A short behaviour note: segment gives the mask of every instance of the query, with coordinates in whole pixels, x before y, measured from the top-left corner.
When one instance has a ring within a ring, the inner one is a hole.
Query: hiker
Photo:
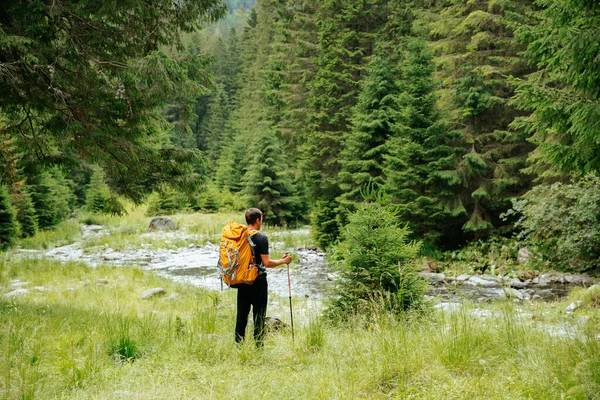
[[[250,208],[245,215],[246,222],[250,230],[255,232],[252,236],[252,240],[255,245],[254,250],[254,259],[259,271],[258,276],[251,285],[239,285],[237,296],[237,312],[235,332],[235,339],[238,344],[244,340],[246,327],[251,306],[252,306],[254,326],[254,338],[258,347],[262,347],[263,343],[265,321],[268,298],[268,289],[266,268],[274,268],[291,262],[291,255],[287,252],[282,259],[272,260],[269,254],[269,245],[267,236],[259,232],[262,226],[263,215],[261,210],[254,208]]]

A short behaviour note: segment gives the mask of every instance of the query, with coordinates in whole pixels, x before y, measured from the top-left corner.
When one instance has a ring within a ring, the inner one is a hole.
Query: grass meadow
[[[179,283],[133,267],[88,266],[81,263],[17,257],[13,252],[0,255],[0,399],[426,399],[600,399],[600,318],[598,310],[600,295],[579,290],[568,299],[552,303],[516,303],[508,300],[443,310],[433,307],[426,313],[397,320],[374,307],[370,316],[359,316],[344,326],[332,326],[315,314],[296,326],[294,341],[289,330],[268,333],[264,349],[256,349],[251,339],[239,348],[234,345],[235,291],[213,292]],[[147,226],[147,221],[132,213],[125,218],[87,217],[110,228],[112,237],[101,238],[114,247],[134,245]],[[173,220],[188,224],[187,229],[211,240],[230,215],[185,217],[176,215]],[[42,233],[28,243],[49,247],[77,239],[79,233],[71,232],[69,238]],[[164,287],[166,295],[146,299],[139,297],[145,289]],[[582,307],[568,316],[563,310],[573,300],[582,300]],[[28,293],[6,297],[20,282],[27,282]]]

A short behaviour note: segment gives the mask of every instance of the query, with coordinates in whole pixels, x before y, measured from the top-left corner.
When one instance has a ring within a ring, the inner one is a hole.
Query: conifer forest
[[[600,3],[589,0],[227,0],[83,1],[9,0],[0,5],[0,248],[8,249],[20,239],[51,228],[81,209],[118,215],[125,213],[127,202],[146,203],[151,216],[185,210],[204,212],[261,207],[267,223],[279,226],[311,225],[315,241],[324,250],[338,242],[354,210],[371,196],[395,210],[390,216],[409,229],[411,238],[422,242],[423,255],[455,250],[476,243],[515,238],[536,248],[554,267],[581,271],[597,269],[600,249]]]
[[[539,399],[600,400],[600,0],[0,0],[0,399],[337,399]],[[226,274],[237,274],[242,267],[255,274],[236,288],[227,286]],[[246,224],[237,238],[221,234],[230,222]],[[249,207],[262,209],[264,221],[244,218]]]

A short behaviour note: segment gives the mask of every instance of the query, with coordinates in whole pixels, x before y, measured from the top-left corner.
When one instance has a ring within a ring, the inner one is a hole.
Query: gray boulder
[[[578,300],[578,301],[572,303],[565,309],[565,313],[567,314],[571,314],[582,305],[582,301]]]
[[[524,264],[528,261],[532,254],[527,248],[521,248],[518,252],[517,256],[517,260],[519,264],[523,265]]]
[[[281,331],[289,328],[289,325],[285,323],[281,320],[279,318],[271,317],[266,317],[265,320],[265,331],[273,333]]]
[[[164,217],[154,217],[151,221],[147,230],[148,232],[153,231],[170,231],[178,229],[174,222],[170,218]]]
[[[490,279],[486,276],[471,276],[465,283],[473,286],[488,287],[493,287],[498,286],[498,282],[494,279]]]
[[[593,283],[593,279],[589,276],[585,274],[570,274],[564,276],[564,281],[569,284],[585,286],[592,285]]]
[[[423,272],[422,272],[418,274],[420,277],[425,279],[433,283],[439,283],[444,282],[446,277],[443,273]]]
[[[19,288],[3,295],[4,296],[2,297],[9,298],[21,295],[27,294],[29,293],[29,289]]]
[[[156,296],[160,296],[166,294],[166,290],[162,288],[152,288],[154,289],[149,289],[143,292],[140,297],[142,299],[148,299]]]
[[[11,289],[20,289],[25,287],[29,285],[29,282],[27,282],[15,281],[11,283],[9,287]]]

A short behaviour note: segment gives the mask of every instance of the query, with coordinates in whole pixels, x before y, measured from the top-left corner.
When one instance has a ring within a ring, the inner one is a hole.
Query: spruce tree
[[[342,139],[349,130],[353,107],[355,106],[360,83],[364,76],[364,67],[367,58],[371,55],[376,37],[386,18],[387,2],[375,0],[361,1],[347,1],[325,0],[316,11],[315,18],[318,27],[319,51],[315,61],[316,72],[309,86],[309,100],[308,128],[302,136],[301,154],[305,182],[313,201],[321,201],[328,204],[325,209],[337,209],[336,213],[343,217],[344,210],[335,204],[342,191],[339,186],[340,156],[342,149]],[[321,215],[313,215],[318,219],[323,219]]]
[[[391,202],[397,205],[399,220],[409,223],[413,234],[425,239],[427,243],[435,242],[457,218],[466,215],[464,208],[453,208],[452,199],[461,188],[460,181],[446,175],[446,171],[456,168],[457,159],[453,143],[462,138],[461,134],[450,129],[443,119],[443,114],[438,110],[435,92],[437,84],[433,78],[434,68],[431,55],[424,42],[417,38],[408,38],[404,47],[401,65],[402,72],[398,84],[398,93],[395,107],[400,110],[394,128],[394,136],[388,140],[384,172],[386,178],[385,187]]]
[[[251,160],[248,166],[248,170],[244,176],[245,192],[249,197],[251,206],[261,208],[266,222],[282,226],[292,222],[296,216],[294,210],[296,200],[293,195],[292,181],[285,173],[285,158],[280,144],[274,132],[267,129],[255,139],[249,153]]]
[[[462,225],[463,237],[483,237],[502,225],[499,215],[510,206],[509,199],[527,190],[530,178],[520,172],[531,147],[527,144],[525,135],[509,131],[509,124],[523,113],[508,104],[513,92],[506,75],[522,76],[529,71],[519,53],[524,49],[513,37],[513,31],[506,19],[507,15],[526,13],[531,2],[482,0],[474,2],[459,2],[445,3],[440,10],[434,8],[430,16],[434,20],[429,25],[429,35],[434,40],[433,47],[436,56],[435,61],[439,68],[440,87],[438,93],[441,108],[449,113],[451,120],[464,136],[462,143],[455,143],[455,151],[463,156],[456,167],[445,172],[448,181],[460,181],[461,191],[449,203],[454,210],[467,210]],[[456,231],[452,235],[458,238],[462,232]]]
[[[55,188],[54,181],[48,172],[42,172],[31,184],[31,190],[30,191],[38,219],[39,228],[44,229],[51,228],[59,222],[59,214],[57,200],[57,196]]]
[[[209,170],[212,177],[217,167],[217,162],[223,149],[226,144],[227,132],[231,130],[229,101],[226,90],[218,84],[209,101],[206,114],[201,128],[200,139],[205,142],[201,145],[205,150],[205,156],[208,161]]]
[[[535,15],[537,19],[532,23],[521,25],[517,32],[518,37],[528,45],[525,55],[527,61],[540,71],[531,74],[525,79],[514,79],[517,89],[513,104],[524,110],[532,112],[530,116],[515,122],[515,128],[523,130],[531,135],[531,141],[538,146],[531,159],[534,163],[533,171],[544,176],[552,177],[561,174],[573,174],[580,176],[590,172],[597,173],[600,169],[600,124],[600,84],[598,54],[600,39],[598,28],[600,21],[600,6],[595,1],[567,0],[545,1],[536,2],[543,9]]]
[[[399,66],[399,57],[394,48],[390,44],[379,42],[376,47],[375,52],[366,68],[366,76],[361,86],[361,90],[358,96],[358,102],[353,112],[350,131],[346,133],[341,154],[341,171],[339,175],[340,187],[343,193],[340,197],[341,202],[361,201],[361,191],[371,183],[380,184],[384,183],[383,164],[387,149],[387,142],[394,134],[400,115],[398,96],[400,91],[398,78],[401,74]]]
[[[24,186],[16,195],[14,204],[17,211],[16,217],[21,229],[20,230],[21,237],[25,238],[34,236],[38,230],[38,220],[31,194],[27,190]]]
[[[18,236],[19,228],[16,216],[16,211],[11,203],[11,197],[7,188],[5,185],[0,185],[0,251],[4,251],[11,247],[15,242]]]

